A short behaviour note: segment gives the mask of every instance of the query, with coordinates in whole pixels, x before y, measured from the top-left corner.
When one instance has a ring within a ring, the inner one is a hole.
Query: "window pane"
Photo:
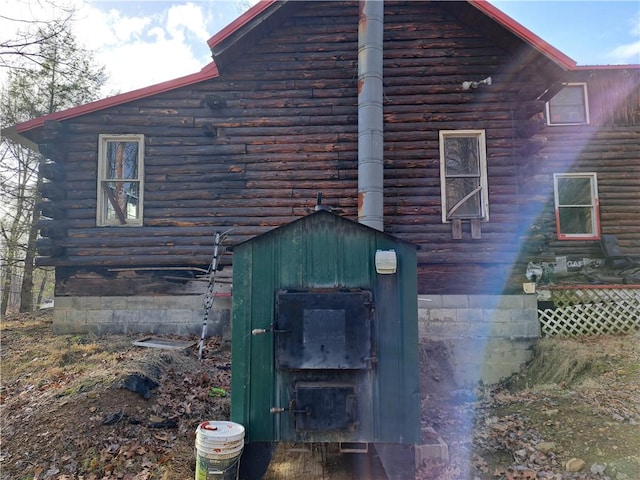
[[[570,123],[587,123],[586,112],[586,104],[584,96],[584,88],[581,84],[574,86],[568,86],[564,88],[549,101],[550,122],[555,124]]]
[[[557,227],[559,239],[597,238],[599,234],[599,227],[597,189],[597,176],[589,173],[575,175],[565,174],[554,174],[554,183],[556,203]]]
[[[479,176],[479,146],[477,136],[471,137],[450,137],[445,139],[444,145],[445,163],[446,167],[445,176],[456,175],[468,175]]]
[[[574,205],[593,205],[592,196],[591,178],[575,177],[565,177],[563,178],[558,178],[558,192],[559,206]]]
[[[453,211],[452,210],[459,201],[479,187],[479,178],[451,178],[446,181],[447,203],[446,207],[447,211],[447,218],[456,218],[482,217],[481,196],[481,192],[477,191],[472,195]]]
[[[575,86],[569,86],[565,87],[557,94],[553,97],[552,102],[555,105],[559,106],[576,105],[580,105],[584,103],[583,95],[584,89],[580,84]]]
[[[576,234],[594,234],[592,214],[592,209],[589,207],[565,207],[559,209],[559,214],[560,232],[565,235]]]
[[[558,107],[550,106],[551,119],[551,123],[557,124],[560,123],[586,123],[585,109],[581,106],[566,106]]]
[[[105,165],[106,169],[106,173],[105,177],[109,179],[138,179],[138,142],[128,141],[107,141],[106,146],[107,157]]]
[[[106,210],[105,215],[106,220],[110,223],[116,223],[125,224],[128,219],[139,219],[139,182],[104,182],[104,187],[106,198],[105,206]]]

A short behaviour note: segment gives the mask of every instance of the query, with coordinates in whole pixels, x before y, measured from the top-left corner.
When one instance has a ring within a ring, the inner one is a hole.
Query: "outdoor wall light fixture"
[[[379,274],[392,274],[396,273],[398,264],[397,256],[395,251],[392,249],[390,250],[377,250],[375,256],[375,261],[376,272]]]
[[[492,79],[490,76],[480,81],[463,81],[462,86],[463,90],[468,90],[471,88],[477,88],[480,84],[488,85],[488,86],[492,85]]]

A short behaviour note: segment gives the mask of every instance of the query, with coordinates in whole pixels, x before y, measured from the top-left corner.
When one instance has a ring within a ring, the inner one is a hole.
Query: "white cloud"
[[[150,2],[134,1],[111,1],[107,4],[99,0],[56,0],[58,4],[65,3],[74,7],[76,12],[73,28],[78,44],[94,52],[95,60],[98,65],[104,65],[109,80],[103,91],[103,96],[117,92],[125,92],[197,72],[212,60],[206,41],[242,13],[245,8],[254,4],[257,0],[172,1],[168,0]],[[35,0],[0,0],[0,40],[15,38],[16,22],[3,22],[2,16],[32,20],[36,19],[49,20],[56,15],[49,7],[55,2]],[[5,71],[0,71],[0,84],[4,79]]]
[[[137,38],[139,38],[144,31],[152,22],[152,18],[146,17],[127,17],[121,16],[119,12],[111,10],[108,16],[108,24],[111,28],[118,42],[121,43],[128,42]]]
[[[148,32],[148,36],[153,37],[153,42],[157,42],[166,41],[167,39],[166,32],[163,28],[159,27],[152,27]]]
[[[630,19],[629,35],[636,38],[631,42],[620,45],[609,52],[608,56],[613,63],[628,64],[626,63],[635,64],[640,64],[640,10],[634,17]]]
[[[201,6],[190,3],[182,5],[177,5],[170,7],[167,13],[167,30],[177,39],[186,32],[190,32],[194,34],[196,38],[204,42],[213,34],[207,30],[205,16]]]
[[[107,11],[100,10],[87,3],[82,3],[79,8],[73,30],[80,43],[92,50],[108,46],[122,46],[128,42],[136,40],[152,22],[152,17],[130,17],[124,16],[118,11],[114,9]]]
[[[206,27],[205,16],[200,6],[192,4],[160,4],[163,8],[147,15],[132,15],[113,9],[104,11],[89,3],[83,3],[75,31],[79,41],[96,51],[96,61],[105,66],[110,79],[104,93],[116,91],[124,92],[148,86],[199,71],[209,60],[205,57],[198,61],[194,52],[206,49],[206,41],[209,37]]]
[[[193,56],[188,45],[167,38],[155,40],[151,42],[138,41],[129,43],[125,49],[110,49],[102,51],[100,55],[100,60],[109,66],[110,84],[122,92],[128,91],[148,86],[198,71],[203,66]]]
[[[640,64],[640,39],[636,41],[628,44],[618,46],[609,53],[609,56],[614,63],[627,64]]]

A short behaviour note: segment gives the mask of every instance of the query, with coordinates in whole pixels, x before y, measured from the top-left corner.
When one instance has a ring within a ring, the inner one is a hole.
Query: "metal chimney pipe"
[[[359,0],[358,46],[358,221],[377,230],[383,231],[383,85],[383,32],[384,0]]]

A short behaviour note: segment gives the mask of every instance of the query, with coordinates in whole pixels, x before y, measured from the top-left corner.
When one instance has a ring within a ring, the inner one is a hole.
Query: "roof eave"
[[[52,120],[61,121],[97,111],[213,78],[219,76],[218,65],[213,61],[199,72],[83,105],[33,119],[2,130],[2,135],[36,151],[38,145],[23,134],[42,127],[46,121]],[[634,65],[620,66],[576,66],[576,62],[495,7],[486,0],[468,0],[469,4],[513,33],[565,71],[591,68],[638,68]],[[208,44],[215,58],[222,57],[259,25],[280,9],[289,0],[261,0],[239,17],[208,40]]]
[[[25,147],[35,152],[39,152],[38,144],[34,142],[26,137],[20,134],[17,130],[16,125],[14,125],[0,130],[0,134],[4,137]]]
[[[33,148],[34,143],[22,134],[43,127],[46,121],[62,121],[122,104],[196,83],[210,79],[218,76],[218,69],[213,61],[198,72],[174,79],[128,92],[49,114],[20,123],[2,130],[3,135],[29,148]]]
[[[237,52],[259,41],[260,38],[268,33],[269,29],[278,24],[278,19],[289,9],[283,8],[291,2],[287,0],[261,0],[222,30],[211,37],[207,42],[214,60],[220,69],[224,71],[227,65],[237,61]]]
[[[587,70],[633,70],[640,69],[640,64],[616,64],[614,65],[580,65],[575,67],[574,70],[578,71]]]
[[[213,51],[217,45],[221,43],[225,40],[243,30],[251,30],[247,26],[255,21],[264,12],[273,5],[277,3],[285,3],[285,0],[277,1],[279,0],[261,0],[246,11],[236,19],[210,38],[207,42],[209,48]]]

